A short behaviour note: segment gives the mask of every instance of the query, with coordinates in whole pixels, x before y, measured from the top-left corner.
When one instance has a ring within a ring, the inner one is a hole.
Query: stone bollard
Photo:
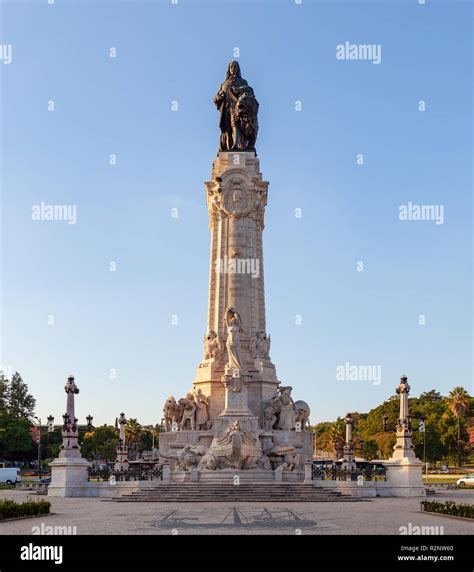
[[[171,472],[170,465],[167,463],[166,463],[162,465],[162,482],[167,483],[169,483],[171,480]]]
[[[312,484],[312,463],[313,462],[309,461],[305,463],[304,470],[304,484]]]

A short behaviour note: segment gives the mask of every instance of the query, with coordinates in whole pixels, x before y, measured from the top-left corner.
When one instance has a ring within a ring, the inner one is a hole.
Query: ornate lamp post
[[[87,430],[90,431],[93,429],[92,420],[93,422],[93,416],[90,415],[90,414],[86,417],[87,425]]]
[[[382,419],[383,423],[383,431],[386,432],[387,432],[387,425],[388,419],[389,419],[387,415],[383,415]]]

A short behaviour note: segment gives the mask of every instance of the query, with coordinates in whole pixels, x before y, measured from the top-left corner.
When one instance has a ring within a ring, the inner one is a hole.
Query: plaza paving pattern
[[[420,513],[420,499],[380,498],[354,503],[329,502],[321,503],[232,503],[119,503],[106,500],[85,498],[51,498],[53,515],[9,522],[0,522],[0,535],[17,534],[32,534],[33,526],[75,526],[77,535],[98,534],[156,535],[185,534],[300,534],[304,535],[359,534],[380,534],[399,535],[399,526],[444,526],[444,534],[473,534],[474,523],[457,519]],[[430,498],[442,501],[453,500],[459,503],[474,503],[474,491],[461,491],[453,490],[440,493]],[[20,502],[30,499],[45,498],[20,491],[0,491],[0,498],[12,498]]]

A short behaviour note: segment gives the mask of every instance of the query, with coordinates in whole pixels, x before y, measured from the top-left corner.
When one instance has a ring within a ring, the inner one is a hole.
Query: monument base
[[[386,486],[392,490],[392,496],[407,497],[422,497],[426,496],[426,490],[422,478],[422,462],[416,458],[393,458],[384,462],[387,469],[387,477]]]
[[[51,482],[48,488],[48,496],[55,497],[67,497],[78,496],[75,492],[77,487],[84,486],[88,481],[88,470],[90,463],[84,459],[75,457],[76,458],[58,458],[50,463],[51,471],[52,475]]]

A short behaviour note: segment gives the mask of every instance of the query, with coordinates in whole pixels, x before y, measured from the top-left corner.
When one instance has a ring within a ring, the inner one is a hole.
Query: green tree
[[[15,372],[11,380],[7,385],[6,396],[8,414],[18,419],[31,419],[34,414],[34,410],[36,403],[35,399],[28,391],[28,387],[18,372]]]
[[[58,457],[62,440],[62,435],[61,430],[58,426],[53,432],[43,432],[41,439],[41,448],[42,458],[47,459],[52,459]]]
[[[449,393],[448,401],[450,409],[457,419],[457,463],[460,467],[462,463],[462,451],[461,428],[461,421],[465,414],[469,411],[470,403],[470,397],[468,393],[464,388],[457,386]]]
[[[138,422],[136,418],[132,418],[127,420],[125,427],[125,436],[126,444],[132,448],[137,449],[138,442],[142,429],[141,425]]]
[[[11,416],[1,415],[0,418],[0,458],[7,458],[13,460],[19,460],[26,453],[30,451],[34,444],[30,432],[30,422],[26,419],[17,419]]]
[[[96,456],[101,459],[105,460],[107,462],[116,458],[116,448],[119,442],[119,432],[113,426],[104,425],[94,429],[93,431],[85,433],[81,447],[81,451],[84,457],[89,460],[93,460]]]
[[[7,397],[8,381],[5,377],[2,371],[0,371],[0,414],[5,413],[7,408]]]
[[[420,402],[425,401],[432,403],[441,402],[443,398],[440,393],[433,389],[427,392],[425,392],[421,393],[420,398],[419,397]]]
[[[379,449],[379,447],[377,441],[373,439],[369,439],[364,442],[363,451],[363,457],[369,461],[378,457]]]
[[[153,444],[153,434],[151,430],[147,429],[143,429],[139,434],[137,443],[139,452],[152,450]]]

